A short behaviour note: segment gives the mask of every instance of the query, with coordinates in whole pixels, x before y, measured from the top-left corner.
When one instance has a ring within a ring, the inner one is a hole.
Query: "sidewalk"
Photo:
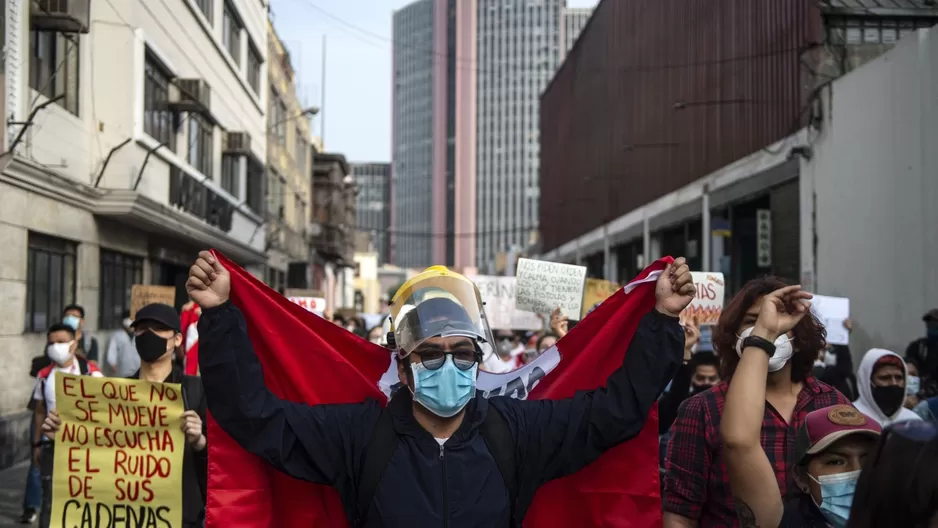
[[[29,465],[27,461],[16,465],[8,469],[0,471],[0,528],[9,528],[23,526],[17,522],[22,512],[22,502],[26,475]]]

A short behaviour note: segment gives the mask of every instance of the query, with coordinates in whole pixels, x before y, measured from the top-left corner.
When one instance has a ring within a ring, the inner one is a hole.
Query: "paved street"
[[[25,481],[25,477],[28,467],[28,463],[22,463],[0,472],[0,528],[7,528],[17,526],[23,526],[17,522],[20,515]]]

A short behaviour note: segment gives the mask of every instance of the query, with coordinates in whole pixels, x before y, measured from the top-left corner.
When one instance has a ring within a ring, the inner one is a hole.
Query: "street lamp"
[[[276,122],[268,125],[267,130],[268,132],[278,125],[303,117],[317,115],[320,111],[319,107],[311,106],[304,109],[299,113]]]

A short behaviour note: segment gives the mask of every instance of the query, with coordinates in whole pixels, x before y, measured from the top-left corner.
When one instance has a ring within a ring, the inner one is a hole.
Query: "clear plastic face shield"
[[[390,309],[394,335],[399,357],[404,358],[430,339],[438,337],[463,337],[471,340],[484,358],[492,352],[493,335],[484,314],[482,301],[475,284],[465,277],[441,267],[433,267],[423,272],[404,284],[391,301]]]

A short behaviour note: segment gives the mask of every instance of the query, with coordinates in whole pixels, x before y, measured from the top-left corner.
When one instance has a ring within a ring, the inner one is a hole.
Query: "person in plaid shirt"
[[[687,399],[679,408],[668,447],[663,486],[664,527],[736,528],[740,526],[724,462],[720,434],[721,418],[729,382],[738,364],[743,341],[750,336],[761,311],[762,297],[788,285],[776,278],[763,278],[751,281],[727,304],[713,333],[713,346],[721,360],[725,380],[710,390]],[[826,332],[815,316],[809,313],[789,332],[766,346],[776,345],[769,363],[766,386],[766,402],[760,437],[761,444],[774,471],[781,494],[787,493],[794,460],[795,438],[808,413],[817,409],[850,402],[835,389],[816,380],[811,374],[814,361],[826,340]]]

